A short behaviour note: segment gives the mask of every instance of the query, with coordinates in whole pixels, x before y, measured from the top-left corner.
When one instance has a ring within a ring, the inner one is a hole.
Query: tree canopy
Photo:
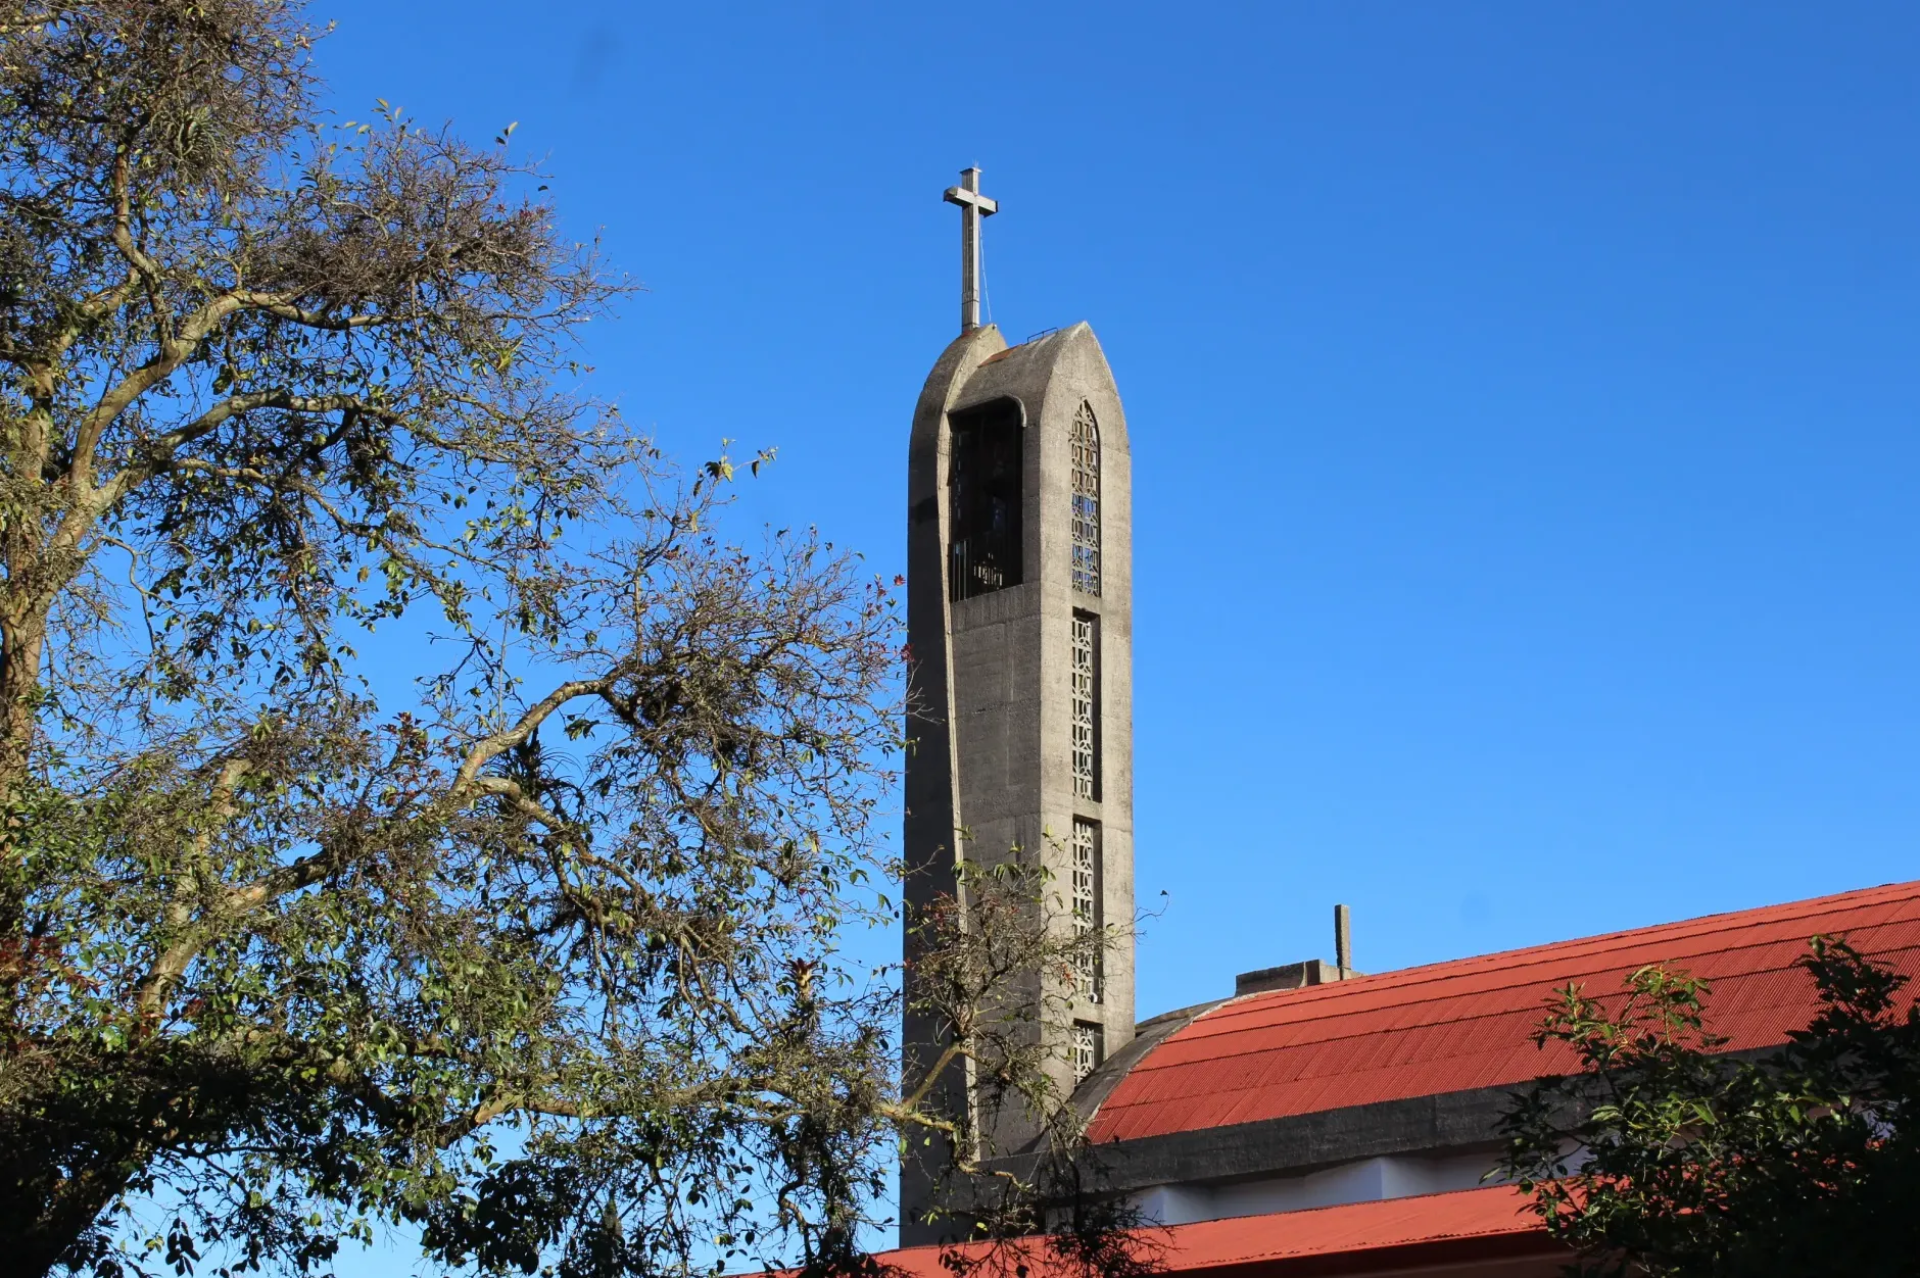
[[[1817,937],[1800,964],[1818,995],[1818,1011],[1777,1050],[1734,1053],[1708,1028],[1709,986],[1682,973],[1651,966],[1630,976],[1623,995],[1595,997],[1569,987],[1536,1037],[1574,1046],[1584,1069],[1535,1084],[1520,1095],[1503,1124],[1509,1143],[1501,1170],[1528,1190],[1549,1231],[1582,1253],[1581,1273],[1617,1275],[1635,1271],[1663,1278],[1758,1278],[1780,1274],[1869,1276],[1913,1274],[1920,1252],[1920,1088],[1920,1006],[1901,994],[1906,979],[1836,939]]]
[[[881,1202],[895,1141],[941,1133],[965,1165],[978,1148],[897,1066],[898,981],[845,955],[846,929],[895,918],[875,819],[898,738],[899,637],[888,586],[807,530],[737,544],[713,529],[734,465],[723,456],[683,473],[587,392],[579,334],[628,288],[558,228],[542,176],[499,138],[478,147],[380,106],[366,121],[336,121],[319,110],[312,29],[286,0],[0,0],[0,956],[0,1228],[21,1271],[160,1272],[215,1254],[240,1267],[322,1268],[342,1240],[405,1221],[440,1263],[489,1271],[666,1272],[766,1258],[844,1260]],[[1031,1035],[992,1031],[1011,1006],[983,954],[1023,946],[1025,968],[1065,954],[1028,883],[1010,933],[981,935],[996,885],[985,880],[946,933],[923,937],[933,999],[969,1053],[992,1041],[1004,1076],[1039,1080]]]

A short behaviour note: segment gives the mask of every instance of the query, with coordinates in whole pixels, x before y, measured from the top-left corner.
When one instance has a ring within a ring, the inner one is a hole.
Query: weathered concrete
[[[1496,1147],[1498,1120],[1511,1104],[1512,1087],[1492,1087],[1375,1103],[1252,1123],[1202,1129],[1099,1146],[1092,1150],[1107,1188],[1122,1191],[1169,1183],[1214,1182],[1247,1177],[1302,1173],[1355,1160],[1391,1155],[1461,1152]]]
[[[908,507],[908,626],[912,654],[904,842],[909,907],[921,906],[954,888],[957,858],[991,864],[1013,855],[1045,865],[1063,892],[1071,879],[1070,838],[1076,816],[1100,826],[1100,909],[1106,922],[1130,924],[1133,919],[1131,693],[1131,472],[1125,418],[1110,370],[1091,330],[1084,322],[1009,349],[993,325],[964,334],[943,353],[920,396],[910,445]],[[997,400],[1015,400],[1023,410],[1021,583],[955,601],[949,582],[951,415]],[[1049,1050],[1061,1096],[1074,1090],[1069,1045],[1072,1021],[1097,1027],[1104,1055],[1118,1053],[1134,1035],[1134,964],[1131,944],[1106,957],[1099,1002],[1075,996],[1068,1015],[1035,1030]],[[1099,423],[1102,590],[1097,597],[1073,589],[1071,425],[1084,404]],[[1075,797],[1071,756],[1072,626],[1076,611],[1099,619],[1099,746],[1098,798]],[[933,1196],[934,1153],[909,1156],[902,1172],[902,1243],[936,1241],[940,1233],[914,1224]],[[1039,1130],[1029,1114],[1003,1113],[981,1119],[988,1151],[1012,1151],[1027,1145]],[[944,1049],[944,1027],[909,1018],[904,1030],[907,1073],[924,1069]],[[1061,974],[1034,971],[1014,996],[1030,1007],[1070,991]],[[940,1084],[944,1103],[961,1105],[972,1090],[962,1068]]]
[[[1132,1193],[1163,1185],[1214,1184],[1257,1178],[1296,1176],[1365,1159],[1407,1155],[1437,1157],[1498,1149],[1497,1122],[1510,1105],[1514,1088],[1502,1086],[1445,1093],[1098,1145],[1085,1152],[1090,1182],[1109,1192]],[[1032,1159],[1015,1156],[1002,1161],[1009,1170],[1026,1168]]]
[[[1240,996],[1276,990],[1289,990],[1319,985],[1364,975],[1349,969],[1343,971],[1337,964],[1330,964],[1320,959],[1311,959],[1302,962],[1278,966],[1239,974],[1235,981],[1235,995]]]
[[[998,212],[998,202],[979,194],[980,168],[971,167],[962,171],[960,184],[946,191],[944,198],[962,208],[962,289],[961,332],[967,334],[980,327],[980,305],[983,294],[981,244],[983,219]]]

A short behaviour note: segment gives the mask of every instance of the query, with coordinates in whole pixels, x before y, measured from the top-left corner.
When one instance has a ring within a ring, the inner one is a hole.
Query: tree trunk
[[[0,614],[0,803],[12,801],[26,775],[36,722],[39,668],[43,654],[46,628],[44,616],[22,621],[11,611]]]
[[[69,1255],[126,1186],[126,1178],[84,1176],[64,1183],[50,1198],[29,1202],[37,1177],[24,1177],[18,1186],[9,1186],[0,1214],[6,1236],[5,1270],[29,1278],[41,1278],[61,1268],[63,1259],[80,1259]]]
[[[24,628],[0,613],[0,1053],[11,1055],[11,1045],[22,1041],[21,988],[29,965],[26,892],[18,845],[22,816],[17,808],[30,763],[31,744],[36,726],[37,673],[44,645],[44,619]],[[0,1054],[0,1069],[8,1063]]]

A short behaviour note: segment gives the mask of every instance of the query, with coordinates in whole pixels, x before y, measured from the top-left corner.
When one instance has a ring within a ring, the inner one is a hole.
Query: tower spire
[[[1130,453],[1125,417],[1113,376],[1092,330],[1082,322],[1011,348],[995,326],[980,327],[947,344],[917,400],[907,469],[908,636],[914,657],[907,717],[902,840],[904,902],[914,918],[967,917],[969,895],[961,864],[990,872],[1009,865],[1041,871],[1056,888],[1020,907],[1022,917],[1079,946],[1070,964],[1033,962],[996,984],[967,1040],[920,979],[918,928],[904,934],[907,994],[901,1070],[932,1107],[961,1123],[971,1147],[916,1146],[903,1158],[900,1195],[903,1244],[963,1239],[969,1204],[992,1192],[985,1180],[965,1186],[947,1180],[940,1150],[976,1161],[1042,1148],[1051,1118],[996,1083],[1009,1051],[1034,1052],[1059,1098],[1069,1095],[1134,1038]],[[959,193],[979,199],[975,172]],[[969,287],[966,323],[978,324]],[[975,222],[973,199],[956,199]]]
[[[974,166],[962,171],[960,185],[946,189],[944,196],[946,201],[960,206],[962,213],[962,272],[961,331],[965,334],[981,327],[980,306],[982,292],[982,271],[981,244],[983,219],[997,212],[997,202],[981,194],[979,190],[980,167]]]

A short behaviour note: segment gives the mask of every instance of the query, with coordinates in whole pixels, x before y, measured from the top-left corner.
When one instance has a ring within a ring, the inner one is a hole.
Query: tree
[[[895,919],[872,819],[890,781],[899,638],[888,590],[814,535],[777,533],[749,552],[711,531],[734,467],[724,456],[686,476],[580,389],[577,334],[627,287],[558,232],[539,172],[511,158],[506,130],[487,148],[410,124],[383,103],[370,121],[329,126],[316,108],[312,32],[288,0],[0,0],[0,1057],[0,1233],[19,1272],[187,1269],[210,1247],[236,1267],[322,1268],[342,1240],[408,1221],[440,1262],[484,1271],[649,1272],[800,1253],[810,1265],[852,1264],[896,1139],[945,1123],[895,1065],[899,989],[844,953],[847,929]],[[400,653],[414,680],[384,677]]]
[[[1899,1007],[1905,979],[1839,940],[1817,937],[1799,966],[1811,976],[1820,1005],[1808,1025],[1777,1050],[1732,1054],[1706,1027],[1707,983],[1655,965],[1628,978],[1625,996],[1596,1000],[1569,986],[1535,1040],[1569,1044],[1578,1054],[1581,1072],[1536,1083],[1518,1096],[1503,1125],[1509,1144],[1501,1170],[1534,1196],[1534,1207],[1554,1235],[1583,1253],[1585,1273],[1725,1278],[1783,1274],[1851,1276],[1913,1274],[1920,1254],[1920,1120],[1920,1006]]]
[[[940,1188],[938,1220],[948,1235],[975,1245],[942,1257],[951,1273],[1015,1277],[1042,1263],[1051,1273],[1136,1278],[1160,1270],[1165,1243],[1127,1198],[1108,1189],[1106,1159],[1085,1139],[1084,1120],[1059,1080],[1072,1064],[1052,1056],[1072,1019],[1074,986],[1112,947],[1131,937],[1132,924],[1091,929],[1064,906],[1044,866],[1013,848],[1005,858],[959,860],[952,892],[936,894],[908,926],[908,1008],[931,1021],[933,1060],[908,1062],[919,1143],[939,1153],[921,1162]],[[997,1143],[1003,1117],[1020,1144],[1012,1149]]]

